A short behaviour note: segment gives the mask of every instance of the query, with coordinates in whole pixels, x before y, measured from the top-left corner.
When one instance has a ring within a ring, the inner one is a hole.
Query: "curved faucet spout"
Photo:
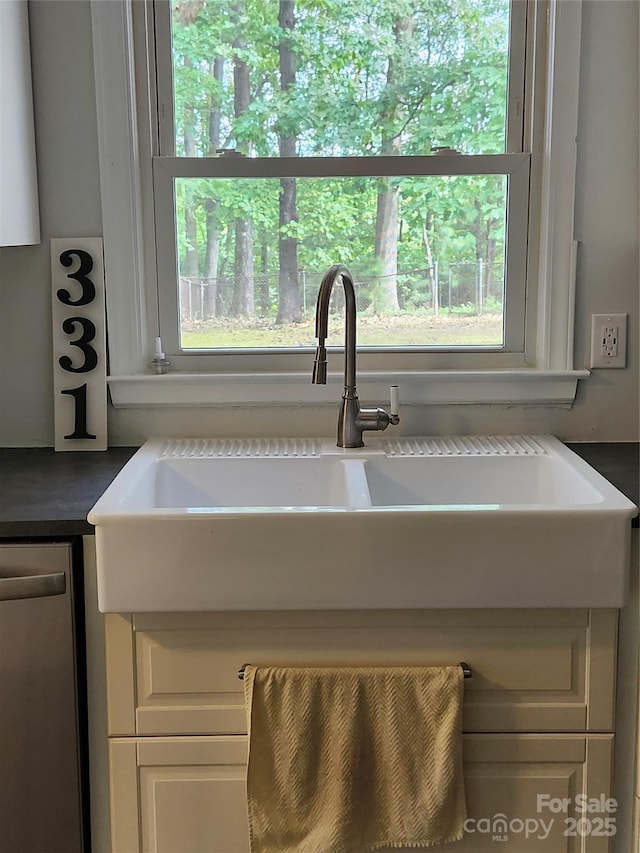
[[[345,295],[345,376],[344,381],[345,389],[349,389],[355,392],[356,380],[356,302],[354,284],[352,275],[344,265],[336,264],[331,266],[322,279],[319,290],[316,311],[316,334],[319,344],[314,365],[314,372],[312,380],[315,384],[326,384],[326,356],[325,341],[328,336],[328,327],[329,305],[333,286],[337,278],[341,277]]]
[[[328,335],[328,321],[330,297],[336,278],[341,277],[345,295],[345,359],[344,390],[338,424],[338,447],[353,448],[363,446],[362,434],[364,430],[384,430],[391,423],[398,423],[399,419],[396,414],[390,415],[382,409],[364,409],[360,407],[356,387],[356,303],[354,283],[352,275],[344,265],[336,264],[331,266],[321,281],[316,308],[316,335],[318,342],[312,376],[313,384],[326,384],[327,372],[327,356],[325,342]]]

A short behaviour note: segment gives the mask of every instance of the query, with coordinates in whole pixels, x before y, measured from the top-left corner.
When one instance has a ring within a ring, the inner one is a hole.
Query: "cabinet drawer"
[[[606,814],[588,814],[590,833],[584,823],[574,834],[572,822],[583,816],[575,808],[577,795],[582,793],[593,799],[610,794],[612,735],[467,735],[464,739],[465,786],[468,812],[467,833],[463,841],[447,845],[447,849],[469,853],[495,852],[497,840],[505,853],[605,853],[609,850],[609,839],[604,833]],[[110,743],[112,786],[113,853],[184,853],[185,849],[193,853],[249,853],[245,791],[247,742],[245,736],[135,739],[113,739]],[[567,806],[555,811],[538,802],[539,795],[548,795],[546,802],[570,801]]]
[[[438,665],[464,661],[472,667],[472,679],[465,681],[464,731],[472,732],[611,730],[612,726],[615,670],[616,613],[612,611],[431,611],[372,613],[196,614],[137,615],[130,619],[114,615],[107,617],[107,646],[111,734],[240,734],[246,732],[242,684],[237,674],[242,664],[309,665]]]

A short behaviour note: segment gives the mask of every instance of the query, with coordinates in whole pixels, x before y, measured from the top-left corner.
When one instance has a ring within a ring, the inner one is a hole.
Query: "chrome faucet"
[[[341,278],[345,295],[345,366],[344,389],[338,423],[337,447],[354,448],[364,446],[362,434],[366,430],[385,430],[389,424],[397,425],[400,419],[396,411],[397,405],[397,386],[392,386],[392,414],[387,413],[383,408],[361,408],[356,390],[356,302],[353,278],[345,266],[336,263],[328,269],[321,282],[318,295],[316,311],[316,335],[318,342],[312,376],[312,384],[326,384],[327,370],[327,357],[325,342],[328,335],[328,318],[330,298],[333,286],[337,278]]]

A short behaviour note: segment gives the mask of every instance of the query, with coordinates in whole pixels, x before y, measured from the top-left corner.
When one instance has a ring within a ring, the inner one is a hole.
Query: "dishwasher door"
[[[72,570],[72,549],[69,543],[23,544],[0,544],[0,849],[13,853],[80,853],[83,849],[74,621]]]

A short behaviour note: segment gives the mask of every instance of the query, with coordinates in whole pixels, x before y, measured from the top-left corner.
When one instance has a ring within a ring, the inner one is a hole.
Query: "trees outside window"
[[[174,187],[181,348],[310,347],[313,335],[312,316],[317,284],[327,265],[339,261],[353,268],[357,281],[362,345],[392,347],[505,346],[505,290],[509,173],[495,165],[483,172],[490,158],[507,152],[510,24],[510,0],[250,0],[171,0],[173,151],[175,158],[216,158],[215,177],[175,176]],[[344,166],[334,175],[330,164],[339,158],[345,163],[393,158],[408,164],[387,175],[361,165],[350,176]],[[262,176],[242,177],[242,158],[265,164]],[[425,157],[464,165],[419,173]],[[296,163],[308,159],[323,164],[319,174],[308,178]],[[287,173],[271,178],[275,158],[292,165]]]

